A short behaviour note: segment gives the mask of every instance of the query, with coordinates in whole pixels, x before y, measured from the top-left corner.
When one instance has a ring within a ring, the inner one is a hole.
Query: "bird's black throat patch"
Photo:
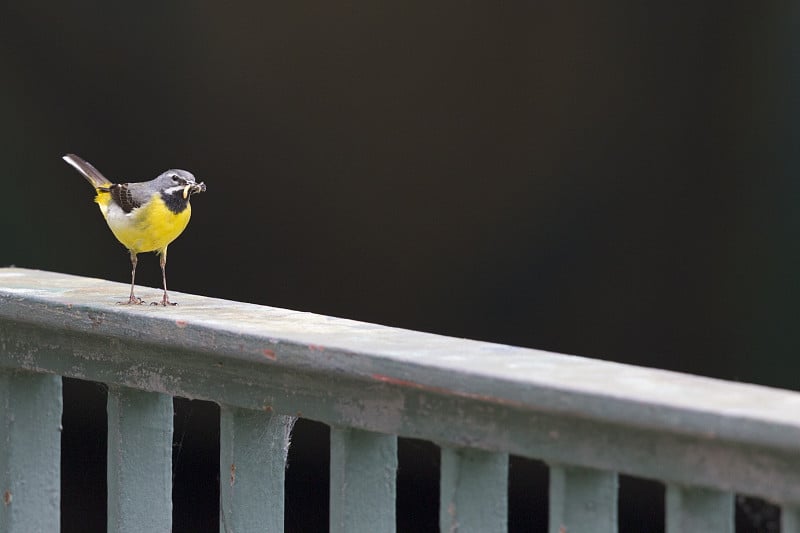
[[[176,214],[178,214],[185,210],[188,204],[188,195],[185,199],[183,195],[183,190],[179,190],[169,193],[161,191],[161,197],[169,210]]]

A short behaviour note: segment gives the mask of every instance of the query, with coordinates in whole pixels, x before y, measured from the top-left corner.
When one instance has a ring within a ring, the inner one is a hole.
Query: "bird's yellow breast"
[[[112,201],[111,196],[108,192],[99,191],[95,199],[114,236],[127,248],[135,253],[148,252],[152,251],[161,252],[175,239],[181,234],[188,224],[191,214],[191,206],[187,203],[186,208],[179,213],[175,213],[168,208],[159,194],[154,195],[151,200],[140,207],[134,209],[129,213],[125,213],[117,204]]]

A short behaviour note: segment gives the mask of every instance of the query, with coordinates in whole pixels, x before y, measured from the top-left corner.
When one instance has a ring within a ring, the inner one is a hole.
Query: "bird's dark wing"
[[[113,201],[121,207],[125,213],[129,213],[134,209],[140,207],[141,203],[135,199],[130,188],[129,184],[115,184],[110,186],[110,191]]]

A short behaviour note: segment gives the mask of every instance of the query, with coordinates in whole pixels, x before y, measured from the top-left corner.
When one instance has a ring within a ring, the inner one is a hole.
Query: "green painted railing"
[[[125,285],[72,276],[13,268],[0,272],[0,532],[53,532],[59,529],[61,377],[65,376],[108,383],[108,530],[118,532],[171,530],[172,396],[211,400],[221,405],[221,532],[279,531],[283,529],[284,474],[290,430],[297,415],[331,425],[330,529],[335,532],[387,532],[395,530],[395,487],[398,436],[427,439],[441,446],[440,528],[446,532],[503,532],[507,527],[508,454],[543,460],[550,465],[549,532],[616,532],[618,473],[663,481],[666,485],[666,523],[668,532],[732,532],[734,493],[760,497],[780,505],[783,533],[800,531],[800,394],[792,392],[570,356],[447,337],[298,312],[176,293],[177,308],[115,305],[127,293]]]

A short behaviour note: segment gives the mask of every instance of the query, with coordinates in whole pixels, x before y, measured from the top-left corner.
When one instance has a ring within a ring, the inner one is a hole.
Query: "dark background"
[[[300,2],[285,3],[143,2],[131,4],[44,2],[0,7],[0,184],[0,263],[128,281],[128,255],[104,225],[85,181],[59,158],[68,151],[84,156],[114,181],[142,181],[172,167],[189,169],[207,183],[208,193],[193,198],[193,219],[184,235],[170,246],[169,278],[172,289],[436,332],[798,389],[800,335],[793,320],[800,295],[798,273],[797,85],[796,10],[786,3],[658,2]],[[205,437],[214,419],[213,406],[190,402],[177,415]],[[138,281],[153,288],[160,282],[157,259],[148,253],[139,260]],[[78,450],[91,429],[85,403],[72,412]],[[295,441],[299,451],[305,434],[324,445],[325,429],[301,423]],[[101,387],[72,384],[67,392],[85,400]],[[188,464],[190,431],[180,444]],[[159,292],[142,290],[140,295],[155,300]]]

